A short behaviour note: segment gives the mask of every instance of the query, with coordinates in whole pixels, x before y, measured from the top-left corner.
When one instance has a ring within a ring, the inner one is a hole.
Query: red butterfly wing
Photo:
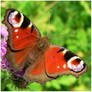
[[[14,50],[20,50],[25,48],[28,47],[34,46],[40,38],[41,35],[40,34],[38,30],[35,26],[36,25],[33,25],[31,21],[25,16],[21,13],[16,10],[12,9],[8,9],[10,10],[7,10],[4,21],[2,22],[8,27],[9,31],[9,39],[8,43],[11,49]]]
[[[12,51],[8,48],[7,54],[6,57],[8,60],[11,66],[15,71],[19,71],[20,69],[24,69],[23,68],[27,62],[27,58],[29,51],[30,53],[31,48],[27,48],[19,51]]]
[[[3,23],[6,24],[7,28],[8,26],[9,35],[8,44],[9,48],[8,53],[10,54],[7,54],[8,61],[10,62],[12,67],[16,70],[20,70],[18,69],[23,68],[25,61],[27,62],[27,60],[25,60],[27,57],[29,51],[31,51],[29,50],[35,46],[40,39],[41,36],[37,28],[32,23],[28,18],[21,13],[14,9],[8,9],[6,12],[6,13]]]
[[[82,60],[77,56],[71,52],[64,48],[57,47],[53,46],[52,46],[46,51],[45,56],[46,60],[45,63],[46,71],[48,75],[48,76],[53,77],[57,77],[61,75],[67,74],[71,74],[77,77],[81,74],[87,71],[87,66],[84,62],[83,60]]]
[[[38,82],[42,84],[43,84],[47,81],[51,80],[53,78],[48,77],[46,73],[45,63],[45,59],[43,54],[43,58],[42,56],[39,60],[35,61],[37,62],[33,64],[35,65],[30,66],[26,71],[23,77],[26,79],[32,81],[30,82],[35,82],[33,81]]]
[[[34,31],[32,33],[30,32],[31,28],[22,29],[20,28],[16,28],[18,29],[14,28],[12,29],[13,33],[12,31],[12,38],[13,36],[12,41],[13,39],[12,44],[13,48],[17,50],[22,49],[27,47],[34,46],[37,42],[39,39],[37,37],[38,33],[37,35],[37,31],[35,28]],[[13,32],[17,30],[20,32]]]
[[[84,62],[83,60],[82,60],[77,56],[71,52],[66,49],[61,47],[52,46],[48,48],[43,55],[39,57],[40,59],[41,60],[36,60],[36,64],[35,62],[34,65],[29,67],[26,71],[24,75],[24,78],[29,80],[31,81],[35,81],[41,83],[45,83],[47,81],[52,80],[62,75],[71,74],[77,77],[83,73],[87,71],[87,66]]]
[[[39,57],[40,59],[35,61],[37,62],[33,64],[35,65],[30,66],[26,71],[24,75],[24,78],[30,80],[30,81],[34,81],[42,83],[45,83],[47,81],[52,80],[62,75],[69,74],[71,74],[77,77],[79,77],[79,75],[87,71],[87,66],[84,62],[83,60],[82,60],[77,56],[71,52],[66,49],[61,47],[51,46],[44,52],[44,54]]]
[[[54,47],[49,48],[46,52],[46,70],[49,74],[52,73],[53,74],[59,72],[67,71],[68,70],[67,63],[64,58],[64,57],[63,53],[57,53],[57,51],[61,48]],[[64,66],[62,65],[65,65],[66,68],[65,69],[63,68]]]

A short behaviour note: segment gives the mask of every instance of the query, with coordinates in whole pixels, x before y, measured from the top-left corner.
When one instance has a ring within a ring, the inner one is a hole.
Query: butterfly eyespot
[[[11,12],[8,18],[9,23],[14,27],[20,27],[22,24],[24,17],[22,14],[17,11],[12,11],[14,12]]]
[[[76,65],[78,66],[74,65],[71,65],[71,70],[73,70],[75,72],[79,72],[84,68],[83,65]]]
[[[75,72],[79,72],[84,68],[83,63],[84,65],[84,61],[79,58],[78,56],[75,56],[71,58],[68,62],[68,67]]]

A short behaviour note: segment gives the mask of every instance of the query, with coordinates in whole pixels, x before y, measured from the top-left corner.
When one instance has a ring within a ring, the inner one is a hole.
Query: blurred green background
[[[75,53],[80,57],[84,59],[88,66],[88,72],[87,72],[82,75],[77,79],[73,76],[71,75],[67,76],[65,75],[55,80],[48,82],[43,86],[38,83],[30,83],[26,89],[20,89],[16,87],[12,81],[9,81],[10,74],[5,71],[3,71],[1,72],[2,82],[2,90],[5,91],[17,91],[21,90],[36,91],[48,91],[52,90],[57,91],[90,91],[91,89],[91,2],[89,1],[58,1],[60,2],[48,1],[50,2],[45,1],[39,2],[41,1],[2,1],[1,4],[1,20],[5,19],[4,18],[5,13],[6,9],[10,8],[14,8],[18,10],[28,17],[38,28],[40,31],[42,36],[47,36],[50,38],[50,42],[57,45],[62,46],[70,50]]]

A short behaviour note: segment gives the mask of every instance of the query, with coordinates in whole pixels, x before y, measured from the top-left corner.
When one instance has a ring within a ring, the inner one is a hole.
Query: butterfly
[[[41,35],[39,31],[35,25],[24,15],[18,11],[14,9],[8,9],[6,12],[3,23],[7,26],[9,34],[8,41],[8,53],[7,57],[9,62],[10,63],[12,68],[17,72],[22,69],[25,71],[22,77],[27,80],[31,81],[32,82],[38,82],[42,84],[43,84],[47,81],[53,80],[59,77],[59,76],[66,75],[75,75],[73,76],[78,77],[82,74],[87,71],[87,64],[79,57],[75,54],[63,47],[58,46],[50,44],[48,37],[41,37]]]

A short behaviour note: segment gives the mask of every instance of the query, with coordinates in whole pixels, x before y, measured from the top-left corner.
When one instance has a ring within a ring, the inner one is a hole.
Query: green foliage
[[[5,19],[4,18],[5,13],[6,9],[10,8],[14,8],[20,11],[25,15],[29,17],[31,20],[40,30],[42,36],[47,36],[50,38],[50,42],[53,44],[60,45],[58,46],[63,46],[68,49],[72,51],[85,60],[85,61],[88,65],[88,72],[82,75],[77,79],[73,76],[69,75],[71,76],[64,75],[66,76],[61,76],[61,77],[55,80],[48,82],[43,86],[38,83],[30,83],[26,89],[21,89],[17,88],[14,84],[9,78],[10,75],[6,72],[3,72],[2,70],[2,90],[5,91],[17,91],[21,90],[30,91],[41,91],[56,90],[61,91],[59,90],[66,91],[90,91],[91,89],[91,2],[83,1],[77,1],[57,2],[52,2],[54,1],[49,2],[43,1],[44,2],[32,1],[2,1],[1,4],[1,20]],[[7,78],[9,79],[6,79]]]

